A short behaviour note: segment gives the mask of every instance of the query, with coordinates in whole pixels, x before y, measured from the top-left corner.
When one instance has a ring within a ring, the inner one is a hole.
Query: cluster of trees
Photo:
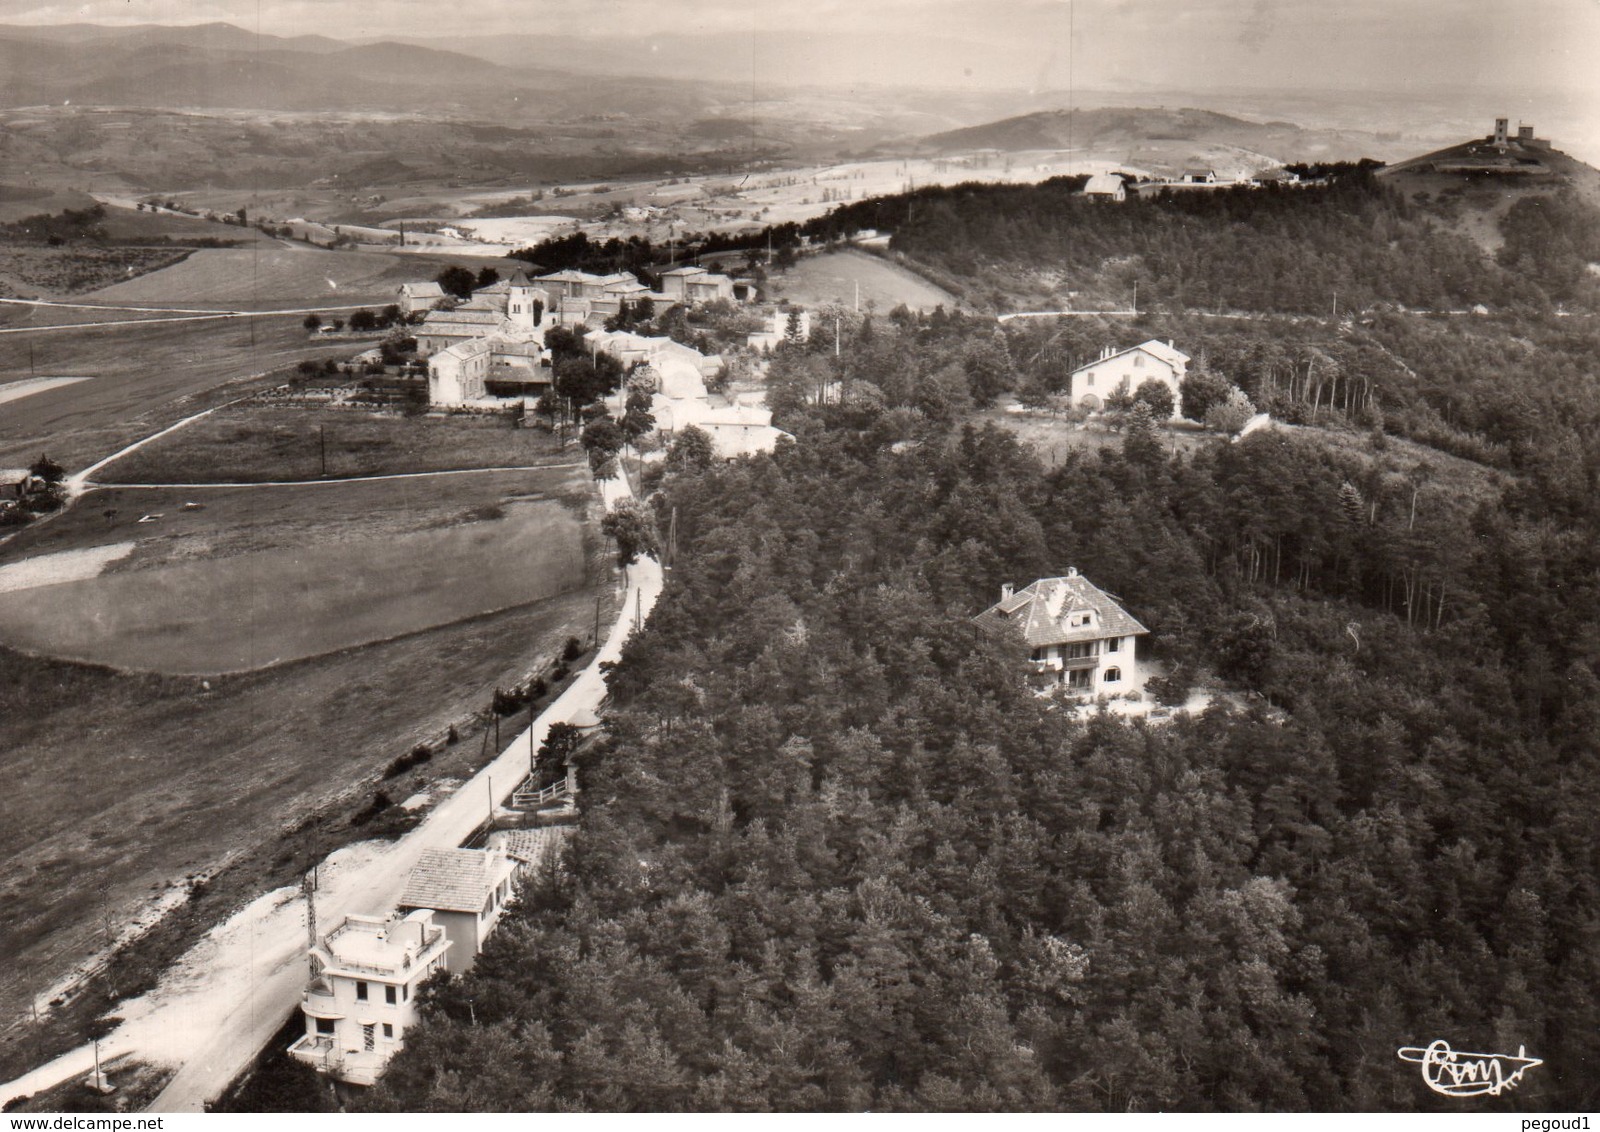
[[[663,249],[644,237],[632,235],[626,239],[613,237],[603,241],[591,240],[583,231],[568,235],[549,238],[532,247],[513,251],[509,257],[530,263],[545,271],[572,269],[598,274],[606,274],[624,271],[632,272],[649,286],[654,286],[653,265],[666,259]]]
[[[579,755],[585,818],[564,859],[537,879],[468,976],[432,988],[421,1025],[364,1106],[381,1109],[1447,1109],[1394,1050],[1444,1037],[1460,1048],[1529,1052],[1545,1063],[1485,1109],[1592,1108],[1600,999],[1600,851],[1591,820],[1600,798],[1600,408],[1593,395],[1600,336],[1580,320],[1549,318],[1550,212],[1511,216],[1499,265],[1440,233],[1363,169],[1338,169],[1327,188],[1212,192],[1088,209],[1062,184],[930,190],[838,209],[811,233],[885,227],[912,253],[969,275],[1059,262],[1110,285],[1127,269],[1169,303],[1318,313],[1332,284],[1350,305],[1519,303],[1505,318],[1431,320],[1380,311],[1367,320],[1154,318],[1008,326],[943,311],[837,318],[838,335],[784,343],[771,359],[771,405],[800,443],[730,463],[711,460],[687,433],[672,445],[653,501],[609,520],[621,556],[652,553],[671,522],[675,568],[654,614],[611,673],[607,737]],[[1158,726],[1074,714],[1027,692],[1023,642],[972,623],[1000,589],[1073,566],[1118,595],[1146,626],[1167,674],[1152,687],[1174,703],[1209,673],[1233,690],[1201,715]],[[1154,430],[1154,391],[1132,390],[1120,447],[1073,453],[1051,470],[1000,428],[973,426],[970,413],[1019,388],[1046,397],[1103,346],[1173,336],[1195,358],[1183,408],[1201,416],[1249,405],[1344,432],[1280,432],[1170,455]],[[1399,432],[1480,461],[1455,463],[1388,440]]]
[[[105,241],[106,237],[104,226],[105,206],[98,203],[86,209],[66,209],[59,213],[51,214],[45,213],[28,216],[8,223],[0,224],[0,237],[16,242],[41,242],[54,246],[77,240]]]
[[[476,272],[460,265],[450,265],[441,270],[434,280],[447,295],[462,300],[470,298],[474,290],[495,285],[501,278],[499,271],[491,266],[483,266]]]
[[[401,1109],[1445,1108],[1393,1051],[1444,1036],[1465,1048],[1532,1052],[1546,1064],[1488,1107],[1579,1108],[1593,1105],[1600,893],[1592,815],[1600,799],[1600,516],[1548,520],[1515,484],[1439,482],[1395,454],[1273,432],[1179,457],[1132,429],[1119,449],[1076,455],[1049,472],[1008,434],[852,395],[791,406],[803,443],[732,464],[679,460],[667,474],[654,510],[676,516],[676,561],[667,592],[612,674],[608,738],[580,757],[586,815],[568,856],[536,883],[467,977],[436,988],[408,1045],[366,1104]],[[1026,693],[1022,643],[971,623],[1005,582],[1024,582],[1071,565],[1120,595],[1149,628],[1176,681],[1212,668],[1252,698],[1161,727],[1077,718]]]
[[[1505,213],[1498,224],[1505,241],[1496,257],[1501,264],[1524,275],[1538,278],[1548,294],[1559,299],[1570,299],[1587,292],[1592,293],[1593,285],[1588,265],[1600,261],[1600,210],[1568,188],[1556,194],[1521,197]]]
[[[369,333],[405,322],[398,305],[391,304],[377,311],[364,308],[354,311],[347,322],[341,318],[333,318],[325,323],[322,317],[314,313],[307,315],[302,321],[303,327],[310,333],[315,333],[326,325],[337,331],[347,329],[359,333]]]
[[[1288,189],[1269,187],[1162,193],[1106,209],[1080,195],[1081,178],[1057,178],[1035,185],[968,184],[926,189],[844,205],[804,225],[806,234],[829,240],[866,227],[892,232],[894,249],[959,277],[1002,286],[1019,269],[1063,274],[1085,298],[1126,307],[1137,279],[1141,306],[1327,314],[1336,300],[1345,309],[1362,310],[1384,301],[1421,309],[1453,309],[1475,305],[1546,307],[1551,294],[1543,271],[1509,270],[1486,259],[1470,241],[1432,224],[1423,208],[1376,178],[1371,163],[1337,168],[1326,185]],[[1519,250],[1502,261],[1520,269]]]

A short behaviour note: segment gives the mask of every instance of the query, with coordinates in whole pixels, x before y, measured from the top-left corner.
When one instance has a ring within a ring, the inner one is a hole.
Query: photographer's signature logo
[[[1432,1042],[1427,1048],[1405,1047],[1398,1050],[1400,1060],[1420,1064],[1423,1080],[1434,1092],[1453,1097],[1484,1095],[1497,1096],[1515,1086],[1527,1070],[1543,1064],[1542,1059],[1526,1057],[1525,1047],[1519,1046],[1517,1055],[1474,1053],[1454,1050],[1443,1039]]]

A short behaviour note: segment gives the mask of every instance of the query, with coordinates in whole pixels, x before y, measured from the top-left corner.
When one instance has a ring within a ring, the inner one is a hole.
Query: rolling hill
[[[1489,253],[1497,253],[1505,242],[1501,221],[1520,201],[1550,197],[1569,190],[1592,206],[1600,207],[1600,171],[1556,148],[1545,138],[1523,143],[1512,139],[1500,150],[1487,135],[1395,162],[1381,171],[1378,176],[1427,208],[1436,221],[1468,237]]]
[[[1368,132],[1307,128],[1283,121],[1258,122],[1202,109],[1104,107],[1088,109],[1051,109],[927,136],[918,143],[923,152],[1067,150],[1078,152],[1082,157],[1162,173],[1174,172],[1189,164],[1208,164],[1223,172],[1247,173],[1274,163],[1298,160],[1323,161],[1398,156],[1399,143]]]

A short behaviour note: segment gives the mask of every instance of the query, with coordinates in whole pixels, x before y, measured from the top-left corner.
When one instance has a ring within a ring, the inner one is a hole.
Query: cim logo
[[[1440,1039],[1423,1048],[1402,1046],[1397,1055],[1403,1061],[1420,1064],[1423,1079],[1430,1089],[1445,1096],[1460,1097],[1483,1095],[1496,1096],[1516,1086],[1526,1071],[1543,1064],[1541,1059],[1527,1057],[1523,1046],[1519,1046],[1517,1055],[1475,1053],[1453,1050],[1447,1041]]]

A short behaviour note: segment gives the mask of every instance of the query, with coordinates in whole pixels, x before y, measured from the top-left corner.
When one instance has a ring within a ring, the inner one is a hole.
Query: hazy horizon
[[[544,0],[532,5],[509,5],[497,0],[458,0],[443,28],[433,0],[80,0],[0,0],[0,23],[41,26],[78,24],[187,26],[221,22],[273,37],[319,35],[346,41],[406,40],[477,54],[503,64],[619,75],[862,91],[874,87],[923,87],[982,95],[1009,91],[1051,96],[1055,104],[1070,105],[1076,91],[1115,95],[1123,105],[1188,104],[1218,108],[1320,124],[1434,136],[1464,129],[1486,132],[1493,115],[1524,119],[1586,160],[1600,160],[1600,75],[1587,63],[1600,47],[1600,5],[1586,0],[1529,0],[1515,5],[1487,0],[1349,0],[1336,6],[1313,0],[822,0],[802,6],[733,0]],[[568,48],[572,37],[595,39],[594,53]],[[541,37],[561,41],[543,56],[537,52]]]
[[[47,25],[78,23],[191,25],[222,21],[276,37],[317,34],[342,39],[602,35],[620,41],[746,40],[752,51],[722,56],[722,73],[704,78],[769,79],[786,51],[811,61],[819,50],[838,59],[821,77],[838,85],[883,82],[1027,89],[1180,87],[1204,91],[1221,87],[1430,90],[1532,90],[1590,95],[1600,106],[1600,78],[1588,64],[1600,42],[1600,6],[1585,0],[1526,0],[1515,5],[1488,0],[1348,0],[1334,7],[1319,0],[877,0],[821,0],[801,6],[744,0],[544,0],[536,5],[508,5],[497,0],[458,0],[444,29],[434,0],[181,0],[0,0],[0,23]]]

